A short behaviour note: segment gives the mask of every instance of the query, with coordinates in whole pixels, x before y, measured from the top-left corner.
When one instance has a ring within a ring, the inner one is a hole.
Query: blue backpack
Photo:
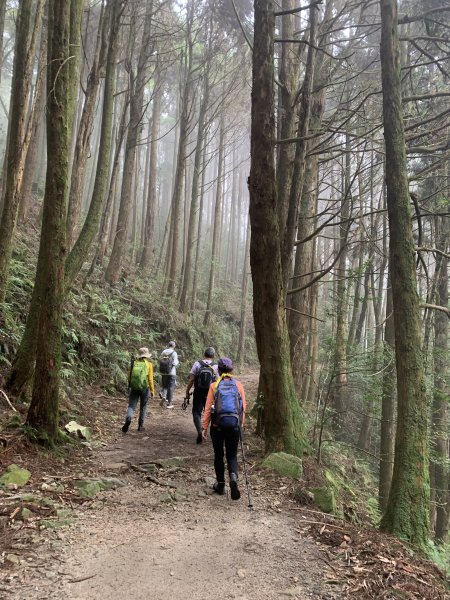
[[[240,426],[243,409],[242,399],[235,380],[227,378],[221,380],[217,386],[214,396],[214,426],[222,428],[234,428]]]

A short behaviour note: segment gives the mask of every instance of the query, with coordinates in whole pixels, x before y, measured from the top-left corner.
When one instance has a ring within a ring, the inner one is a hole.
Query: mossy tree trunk
[[[298,93],[300,74],[300,62],[298,58],[298,44],[290,43],[282,43],[281,48],[279,75],[280,86],[279,93],[279,127],[278,136],[282,140],[294,138],[297,113],[296,100]],[[280,230],[284,229],[286,216],[288,209],[290,191],[295,153],[295,143],[283,143],[278,146],[277,157],[277,182],[278,214]],[[281,38],[286,39],[294,39],[297,15],[287,14],[281,17]],[[284,12],[294,9],[297,5],[296,0],[282,0],[281,8]]]
[[[3,200],[0,204],[3,208],[0,223],[0,307],[5,299],[12,250],[13,238],[17,220],[22,178],[27,149],[25,138],[26,132],[26,120],[28,109],[28,98],[31,86],[37,23],[33,26],[33,0],[23,0],[19,6],[17,20],[9,116],[7,139],[7,144],[5,152],[5,171],[3,175],[3,184],[1,188],[4,192]]]
[[[389,277],[388,282],[386,306],[386,316],[384,336],[384,346],[383,353],[384,357],[382,389],[382,403],[380,437],[380,461],[379,484],[379,506],[382,511],[386,510],[392,478],[394,457],[395,435],[396,426],[395,417],[396,412],[395,409],[396,393],[395,384],[395,364],[394,360],[395,352],[395,340],[394,319],[392,301],[392,291]]]
[[[123,0],[111,0],[111,14],[115,15],[114,25],[110,32],[104,96],[103,100],[101,137],[93,197],[85,223],[76,244],[68,256],[65,272],[65,295],[70,290],[75,278],[82,266],[98,227],[98,212],[101,208],[108,184],[108,175],[111,139],[112,117],[112,107],[115,85],[115,61],[119,20],[123,4]],[[43,256],[40,252],[38,257],[37,272],[25,329],[17,352],[7,379],[7,388],[15,395],[26,394],[33,375],[37,341],[38,317],[40,309],[42,290],[41,286],[42,280],[41,274],[44,268],[42,264]]]
[[[304,449],[305,441],[300,410],[295,391],[291,368],[289,342],[285,312],[285,289],[282,268],[280,230],[278,220],[277,193],[275,175],[273,145],[275,134],[274,103],[274,0],[254,0],[254,29],[251,144],[251,167],[249,180],[251,235],[250,256],[253,284],[253,307],[257,349],[261,367],[260,386],[264,399],[265,444],[267,452],[281,450],[300,456]]]
[[[398,405],[398,415],[393,476],[386,510],[381,522],[381,528],[422,547],[426,545],[428,536],[429,482],[428,419],[420,329],[419,304],[416,281],[413,238],[412,233],[403,123],[398,33],[397,28],[397,0],[380,0],[382,28],[381,39],[381,57],[384,131],[386,150],[386,170],[387,202],[390,238],[390,272],[392,287],[395,335]]]
[[[448,348],[449,322],[448,317],[443,311],[436,311],[434,329],[435,333],[434,356],[434,373],[433,424],[433,442],[435,459],[433,463],[436,511],[435,528],[435,539],[439,542],[446,541],[448,533],[448,521],[449,517],[448,494],[449,475],[448,462],[448,437],[450,390],[448,370]],[[444,307],[448,306],[449,297],[448,286],[448,258],[444,255],[448,250],[448,241],[450,237],[449,216],[437,216],[436,221],[437,236],[436,247],[444,254],[437,254],[436,261],[436,270],[438,274],[436,296],[437,304]]]
[[[113,126],[113,112],[116,76],[116,60],[118,49],[118,37],[120,22],[124,4],[124,0],[110,0],[107,17],[107,24],[103,30],[104,44],[108,38],[103,102],[102,107],[102,116],[97,164],[93,190],[88,212],[81,231],[67,260],[65,284],[67,293],[71,288],[86,259],[94,238],[98,231],[101,214],[108,188]]]
[[[43,222],[39,252],[40,272],[36,274],[40,280],[45,299],[39,312],[35,377],[31,402],[26,421],[37,430],[40,438],[52,445],[56,440],[58,433],[59,377],[61,359],[61,343],[62,315],[64,292],[64,268],[66,251],[65,238],[66,194],[68,181],[69,123],[69,97],[70,71],[68,65],[70,25],[70,8],[67,3],[56,0],[49,0],[49,59],[47,81],[48,88],[51,92],[47,100],[47,143],[48,161],[43,213]]]
[[[46,79],[47,53],[47,18],[45,17],[42,24],[39,58],[38,63],[38,73],[35,85],[35,96],[33,109],[28,121],[29,135],[30,140],[25,161],[23,179],[20,195],[18,217],[19,221],[23,223],[27,219],[29,207],[31,202],[32,188],[35,181],[40,148],[40,142],[45,126]]]

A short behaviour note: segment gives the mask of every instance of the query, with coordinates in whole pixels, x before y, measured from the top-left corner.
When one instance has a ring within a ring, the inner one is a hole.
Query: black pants
[[[238,474],[238,470],[237,453],[240,436],[238,427],[232,428],[219,428],[211,427],[210,431],[214,452],[214,464],[217,482],[225,482],[224,455],[224,445],[225,447],[225,454],[227,462],[227,466],[229,474],[233,472]]]
[[[194,388],[193,399],[193,404],[192,411],[193,421],[196,428],[198,434],[201,434],[202,430],[202,414],[204,410],[206,402],[207,394],[208,390],[198,390]]]

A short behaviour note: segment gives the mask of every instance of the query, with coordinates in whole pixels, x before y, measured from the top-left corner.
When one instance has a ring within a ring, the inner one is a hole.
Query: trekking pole
[[[182,410],[186,410],[188,405],[189,405],[190,401],[190,399],[191,393],[187,393],[185,397],[181,406]]]
[[[246,462],[245,458],[243,442],[242,430],[241,426],[239,426],[239,430],[240,444],[242,456],[244,474],[247,491],[248,499],[248,506],[249,508],[253,508],[253,504],[252,500],[250,484],[247,472]]]

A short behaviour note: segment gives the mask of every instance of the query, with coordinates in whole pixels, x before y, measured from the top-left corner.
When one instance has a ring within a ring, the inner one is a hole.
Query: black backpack
[[[174,360],[173,357],[173,352],[169,354],[162,354],[159,360],[159,369],[160,373],[166,375],[170,375],[173,365]]]
[[[210,385],[216,380],[216,375],[212,364],[209,364],[203,361],[199,361],[200,363],[200,368],[196,374],[195,383],[195,388],[202,390],[209,390]]]

